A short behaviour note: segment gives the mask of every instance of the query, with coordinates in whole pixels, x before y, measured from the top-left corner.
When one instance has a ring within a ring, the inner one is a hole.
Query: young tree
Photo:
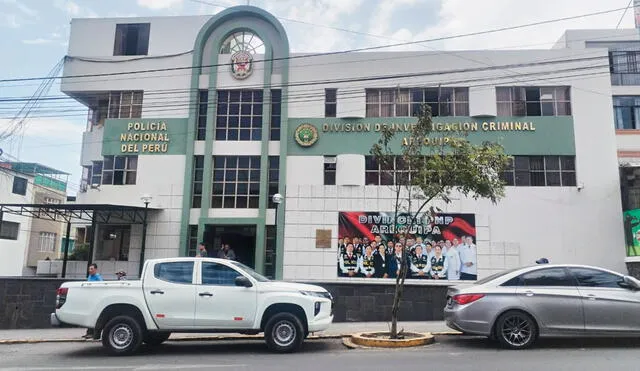
[[[449,204],[451,193],[456,192],[465,197],[489,199],[494,204],[504,196],[504,183],[501,176],[510,159],[499,144],[487,142],[478,145],[470,143],[466,138],[468,133],[461,131],[438,136],[439,132],[433,130],[431,107],[424,105],[416,123],[403,139],[396,138],[396,132],[393,127],[381,127],[381,137],[372,147],[370,152],[379,164],[382,172],[394,177],[395,215],[396,230],[405,233],[410,231],[420,214],[433,215],[439,211],[429,205],[432,200],[437,199]],[[396,278],[394,299],[392,310],[390,336],[393,340],[398,338],[397,321],[408,267],[407,250],[403,245],[400,271]],[[399,226],[397,220],[400,212],[408,214],[407,223],[403,226]]]

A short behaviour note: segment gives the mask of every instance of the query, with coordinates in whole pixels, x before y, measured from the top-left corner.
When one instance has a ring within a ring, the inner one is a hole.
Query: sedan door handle
[[[164,294],[164,291],[160,290],[153,290],[149,292],[152,294]]]
[[[593,294],[587,294],[586,297],[590,300],[596,300],[596,296]]]
[[[525,295],[529,297],[534,296],[534,292],[529,290],[527,291],[525,291]]]
[[[203,297],[205,296],[212,297],[213,295],[212,293],[208,292],[202,292],[204,293],[199,293],[199,296]]]

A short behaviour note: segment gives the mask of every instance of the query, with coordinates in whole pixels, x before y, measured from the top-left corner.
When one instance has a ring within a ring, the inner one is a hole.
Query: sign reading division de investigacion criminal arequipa
[[[499,143],[504,146],[506,153],[512,155],[575,155],[573,120],[570,116],[529,117],[497,117],[485,118],[463,117],[433,117],[433,134],[423,139],[427,145],[446,145],[451,138],[463,136],[476,145],[486,141]],[[395,147],[399,150],[416,138],[410,138],[411,127],[418,121],[414,116],[404,118],[365,118],[351,119],[329,118],[293,118],[288,120],[289,138],[288,155],[332,155],[344,153],[346,148],[352,154],[369,154],[371,147],[380,137],[382,128],[390,128],[396,132]]]

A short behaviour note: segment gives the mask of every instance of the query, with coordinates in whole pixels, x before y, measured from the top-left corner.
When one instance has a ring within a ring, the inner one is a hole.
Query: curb
[[[261,340],[265,338],[260,335],[239,335],[237,336],[211,336],[189,337],[183,337],[171,338],[167,340],[168,342],[211,341],[227,341],[250,340]],[[81,339],[72,338],[74,339],[14,339],[0,340],[0,345],[28,344],[47,343],[90,343],[99,342],[99,340]],[[315,335],[306,337],[309,340],[336,339],[349,338],[354,334]],[[463,335],[459,332],[452,331],[448,332],[432,332],[432,336],[452,336]]]
[[[212,336],[190,337],[181,337],[168,339],[167,342],[179,342],[212,341],[264,340],[264,337],[259,335],[241,335],[239,336]],[[88,339],[9,339],[7,340],[0,340],[0,345],[25,344],[50,343],[95,343],[100,342],[100,340]],[[308,336],[306,340],[333,339],[339,339],[349,335],[318,335],[314,336]]]

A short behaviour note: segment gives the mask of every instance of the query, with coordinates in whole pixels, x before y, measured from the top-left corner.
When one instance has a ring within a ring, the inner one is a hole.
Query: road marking
[[[203,364],[179,365],[168,365],[159,364],[155,365],[147,365],[143,366],[125,365],[99,366],[76,366],[54,367],[22,367],[0,368],[0,371],[26,371],[69,370],[142,370],[166,370],[189,369],[202,369],[225,368],[236,367],[234,368],[249,367],[245,364],[225,364],[221,365]]]

